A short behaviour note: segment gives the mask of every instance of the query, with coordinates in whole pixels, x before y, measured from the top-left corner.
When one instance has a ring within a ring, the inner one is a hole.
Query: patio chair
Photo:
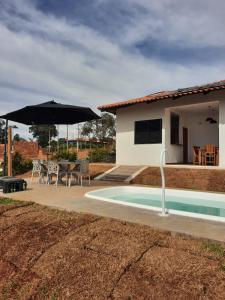
[[[216,163],[216,147],[213,145],[211,144],[209,144],[205,146],[205,163],[206,165],[210,164],[211,165],[215,165]]]
[[[199,165],[201,164],[201,160],[200,147],[198,146],[193,146],[193,164],[197,164]]]
[[[83,185],[83,178],[88,178],[89,184],[90,186],[90,178],[89,165],[89,161],[85,160],[80,160],[79,163],[76,164],[77,168],[76,167],[71,171],[69,173],[70,177],[69,178],[69,186],[71,186],[72,178],[76,179],[77,178],[81,185],[82,187]]]
[[[70,169],[68,170],[69,182],[69,188],[71,185],[73,179],[75,184],[76,180],[77,182],[78,176],[77,174],[80,172],[80,166],[81,162],[82,161],[78,160],[75,162],[75,166],[74,166]]]
[[[47,171],[44,166],[41,162],[40,160],[33,160],[32,163],[33,164],[32,173],[31,181],[33,182],[34,175],[37,174],[38,174],[38,183],[44,183],[44,176],[47,175]]]
[[[62,182],[61,177],[65,175],[66,175],[66,184],[67,186],[68,178],[68,173],[64,170],[60,169],[60,166],[57,162],[53,161],[48,161],[47,170],[47,184],[49,185],[51,183],[53,175],[54,176],[56,176],[56,180],[55,184],[57,187],[59,182],[60,183]]]

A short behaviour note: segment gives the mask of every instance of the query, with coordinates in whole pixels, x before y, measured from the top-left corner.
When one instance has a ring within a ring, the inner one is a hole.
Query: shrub
[[[76,152],[68,153],[70,152],[64,151],[59,151],[61,152],[57,152],[53,157],[53,159],[58,160],[69,160],[71,162],[76,161],[77,157],[77,156]]]
[[[3,174],[3,165],[0,161],[0,178]]]
[[[115,162],[115,152],[107,150],[108,149],[99,149],[101,148],[90,151],[89,156],[89,161],[92,162]]]
[[[27,159],[23,159],[20,153],[16,151],[13,157],[12,164],[13,171],[13,175],[19,175],[24,173],[32,169],[32,161]]]

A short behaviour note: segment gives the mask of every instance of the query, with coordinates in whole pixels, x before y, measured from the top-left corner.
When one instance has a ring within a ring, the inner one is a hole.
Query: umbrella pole
[[[49,155],[50,153],[51,147],[50,142],[51,144],[51,140],[50,131],[50,126],[49,129]]]
[[[78,155],[79,147],[79,122],[77,125],[77,153]]]
[[[67,125],[67,153],[69,149],[68,133],[68,123]]]
[[[59,153],[59,125],[57,126],[58,128],[57,129],[58,133],[57,142],[57,149]]]
[[[4,159],[3,172],[3,176],[6,176],[6,171],[7,155],[7,141],[8,125],[8,120],[6,120],[5,128],[4,133]]]

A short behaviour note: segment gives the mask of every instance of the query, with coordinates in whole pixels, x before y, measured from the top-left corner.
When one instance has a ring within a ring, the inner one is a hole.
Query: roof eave
[[[225,85],[222,85],[218,86],[203,88],[198,89],[200,90],[196,90],[181,92],[177,92],[166,95],[161,96],[149,99],[145,98],[147,99],[139,101],[137,100],[142,98],[138,98],[129,103],[125,101],[125,103],[118,103],[100,106],[97,108],[101,111],[104,112],[109,112],[115,114],[118,109],[124,108],[130,106],[139,104],[144,103],[150,104],[151,103],[156,102],[160,100],[171,98],[175,100],[175,99],[186,96],[198,94],[207,94],[211,92],[220,90],[225,89]]]

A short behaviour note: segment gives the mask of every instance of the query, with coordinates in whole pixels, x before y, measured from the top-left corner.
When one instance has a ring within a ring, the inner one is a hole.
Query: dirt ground
[[[225,299],[225,251],[223,245],[178,237],[172,237],[170,233],[157,231],[148,227],[90,215],[72,213],[51,209],[35,204],[0,201],[0,299],[90,299],[94,300],[109,299],[214,299]]]

